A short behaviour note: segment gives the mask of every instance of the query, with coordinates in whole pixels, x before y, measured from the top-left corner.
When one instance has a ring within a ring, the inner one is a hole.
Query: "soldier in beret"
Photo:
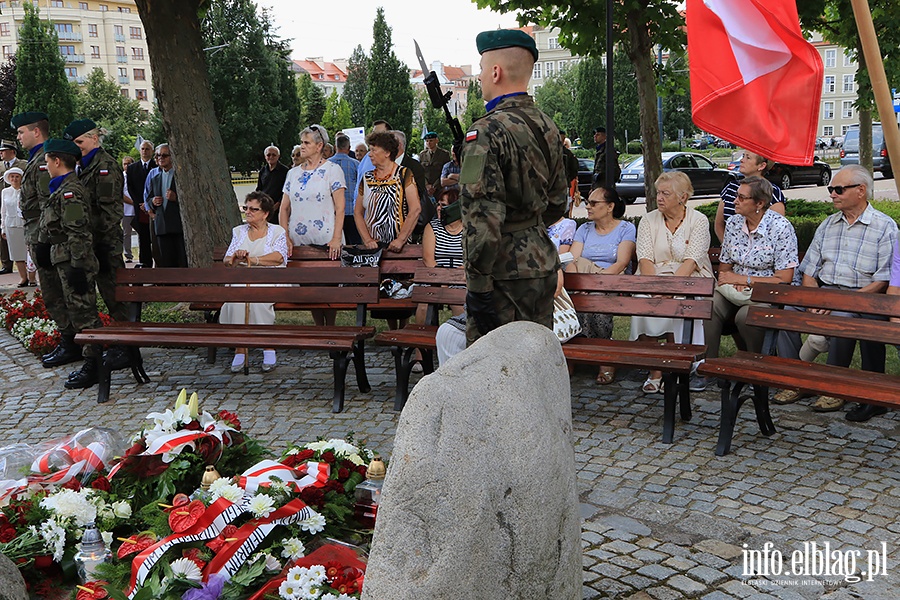
[[[96,303],[95,278],[98,268],[91,230],[92,215],[88,193],[74,172],[76,161],[82,156],[79,148],[71,141],[59,139],[48,139],[44,145],[47,166],[51,179],[49,183],[50,196],[40,218],[40,238],[50,244],[50,260],[62,285],[68,320],[60,329],[73,337],[81,330],[100,326]],[[83,352],[84,363],[81,369],[70,374],[64,385],[68,389],[78,389],[90,387],[98,382],[99,358],[99,346],[86,345]]]
[[[69,320],[61,282],[51,260],[49,240],[41,238],[40,225],[41,214],[49,199],[49,186],[50,176],[45,159],[45,142],[49,137],[49,117],[44,112],[23,112],[12,117],[11,126],[16,129],[18,142],[29,154],[28,163],[24,171],[20,204],[24,220],[25,240],[37,269],[43,300],[50,315],[56,323],[61,335],[60,345],[42,357],[42,365],[48,369],[80,360],[82,355],[81,349],[74,341],[75,332],[68,326]]]
[[[430,132],[424,135],[425,148],[419,156],[419,160],[424,170],[426,179],[426,191],[430,197],[434,197],[436,193],[441,187],[441,175],[444,165],[452,160],[450,153],[446,150],[438,146],[439,141],[437,132]]]
[[[519,30],[494,30],[480,33],[476,39],[477,48],[482,57],[480,79],[488,113],[469,128],[463,146],[460,179],[467,281],[467,339],[470,344],[493,329],[512,321],[529,320],[552,328],[553,300],[557,287],[560,265],[556,248],[547,233],[547,227],[565,215],[567,200],[563,154],[558,129],[551,119],[535,107],[533,100],[526,91],[538,53],[533,38]]]
[[[96,278],[97,288],[111,315],[116,321],[128,321],[127,305],[115,299],[116,270],[125,268],[123,256],[123,236],[121,224],[123,217],[122,191],[124,186],[124,176],[115,159],[101,147],[100,128],[90,119],[79,119],[70,123],[63,133],[63,139],[73,142],[81,151],[79,179],[87,191],[91,214],[91,231],[99,269]],[[128,367],[128,353],[124,348],[116,345],[107,352],[106,361],[112,370]]]

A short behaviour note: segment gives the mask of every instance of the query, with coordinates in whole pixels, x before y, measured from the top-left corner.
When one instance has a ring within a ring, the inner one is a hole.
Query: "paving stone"
[[[671,576],[677,572],[674,570],[664,566],[656,564],[647,565],[637,570],[639,574],[658,580],[663,580]]]
[[[692,598],[697,597],[702,593],[707,591],[707,586],[683,575],[677,575],[665,582],[669,585],[683,593],[685,597]]]

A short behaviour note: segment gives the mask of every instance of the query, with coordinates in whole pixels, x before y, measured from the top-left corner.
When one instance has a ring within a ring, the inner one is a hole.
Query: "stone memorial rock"
[[[517,322],[493,331],[416,385],[399,420],[395,443],[383,490],[362,598],[370,600],[483,599],[573,600],[582,598],[582,557],[572,429],[569,379],[560,345],[551,330],[530,322]]]
[[[29,596],[26,587],[25,582],[18,568],[14,562],[4,555],[0,553],[0,600],[28,600]]]

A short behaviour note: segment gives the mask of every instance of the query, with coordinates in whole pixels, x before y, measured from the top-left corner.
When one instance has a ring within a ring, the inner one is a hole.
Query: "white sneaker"
[[[233,359],[231,366],[231,372],[236,373],[241,372],[244,368],[246,358],[246,354],[236,354]]]

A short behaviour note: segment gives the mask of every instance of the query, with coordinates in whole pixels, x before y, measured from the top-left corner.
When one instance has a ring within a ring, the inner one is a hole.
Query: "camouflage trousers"
[[[45,306],[50,316],[55,322],[61,335],[74,335],[75,331],[71,327],[63,287],[56,267],[47,268],[37,265],[37,270],[41,292]]]
[[[516,321],[531,321],[552,329],[553,325],[553,299],[559,276],[555,273],[544,278],[509,280],[494,280],[493,301],[501,325]],[[476,327],[474,319],[470,318],[467,321],[467,346],[475,342],[481,335]]]
[[[96,297],[95,273],[87,271],[88,291],[83,294],[77,293],[72,287],[68,278],[68,274],[71,267],[69,261],[55,265],[65,300],[65,307],[68,320],[69,333],[73,335],[85,329],[100,327],[101,323],[98,315]],[[99,356],[99,347],[89,344],[84,346],[83,354],[86,358]]]
[[[129,317],[127,303],[120,302],[115,299],[116,269],[124,269],[125,265],[122,253],[122,241],[120,237],[117,244],[95,246],[95,252],[99,265],[99,269],[95,277],[98,291],[104,301],[111,316],[117,321],[127,321]]]

